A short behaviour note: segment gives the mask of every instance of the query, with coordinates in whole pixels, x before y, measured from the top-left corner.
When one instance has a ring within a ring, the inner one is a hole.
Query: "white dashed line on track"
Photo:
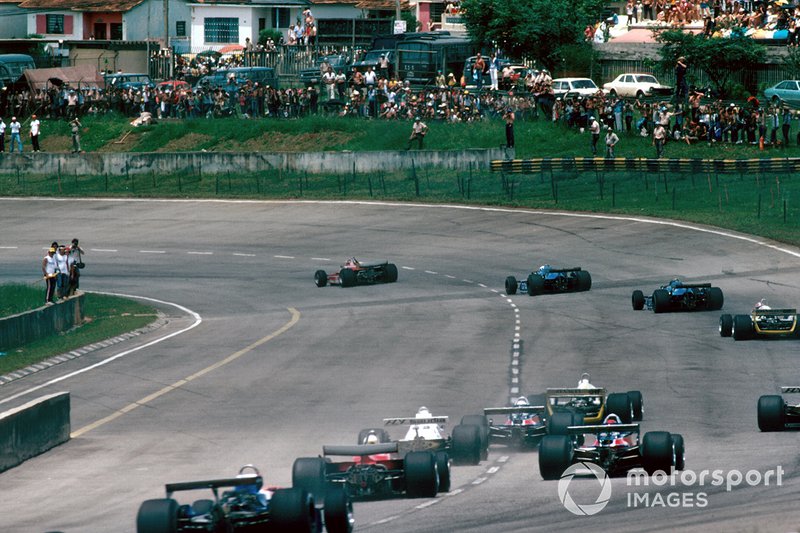
[[[119,251],[116,249],[99,249],[91,248],[90,251],[95,252],[115,253]]]
[[[275,255],[272,257],[279,259],[295,259],[295,257],[291,256],[279,255]]]
[[[466,283],[473,284],[474,282],[474,281],[466,279],[462,279],[462,281]]]
[[[380,524],[384,524],[394,520],[400,517],[399,515],[394,515],[375,522],[376,525]]]
[[[187,254],[192,255],[213,255],[213,252],[207,251],[188,251]]]
[[[416,509],[423,509],[431,506],[439,502],[441,500],[434,499],[427,502],[415,506]]]
[[[512,395],[513,394],[519,394],[519,388],[517,387],[511,387],[510,391]]]
[[[478,283],[478,286],[482,288],[487,288],[487,286],[481,283]],[[497,293],[499,291],[492,289],[492,293],[493,292]]]
[[[433,271],[427,270],[423,271],[428,274],[430,274],[435,275],[439,273]]]
[[[321,261],[325,262],[332,261],[330,260],[332,259],[328,258],[312,257],[311,260],[314,261]]]
[[[456,277],[451,275],[445,275],[446,278],[451,279],[456,279]]]
[[[235,256],[244,257],[256,257],[256,255],[255,254],[239,253],[234,253],[231,255]]]
[[[499,463],[504,463],[508,461],[509,460],[509,456],[502,456],[497,459],[498,464]]]
[[[493,466],[486,470],[487,475],[488,474],[493,474],[499,471],[500,467],[498,466]]]
[[[0,246],[0,249],[16,249],[19,247],[15,246]]]
[[[406,266],[402,266],[403,269],[412,271],[416,269],[415,268]]]
[[[480,477],[471,482],[474,485],[478,485],[482,483],[488,479],[485,477]]]
[[[139,253],[158,254],[164,254],[167,252],[165,251],[147,250],[140,250]]]
[[[460,488],[447,493],[446,492],[444,496],[449,497],[457,495],[463,492],[465,490],[461,488]]]

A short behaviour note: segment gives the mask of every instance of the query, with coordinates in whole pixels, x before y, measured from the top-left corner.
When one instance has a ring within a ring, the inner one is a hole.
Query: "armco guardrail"
[[[671,173],[715,174],[780,173],[796,173],[800,171],[800,158],[779,158],[738,160],[726,159],[660,159],[638,158],[592,158],[576,157],[574,158],[545,158],[498,160],[492,160],[490,165],[492,172],[517,173],[534,173],[570,171]]]
[[[0,318],[0,351],[4,352],[14,347],[22,345],[30,341],[65,331],[83,322],[84,314],[84,293],[79,293],[68,299],[59,301],[56,305],[48,306],[8,317]]]
[[[70,421],[70,396],[68,392],[61,392],[42,397],[0,414],[0,472],[13,468],[28,459],[41,454],[52,448],[69,440],[71,428]]]

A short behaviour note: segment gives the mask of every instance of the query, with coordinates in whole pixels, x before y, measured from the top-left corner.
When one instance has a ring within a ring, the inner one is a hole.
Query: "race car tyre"
[[[143,502],[138,510],[136,523],[137,533],[177,533],[178,503],[173,499],[151,499]]]
[[[270,498],[269,504],[271,524],[276,530],[283,531],[313,532],[318,530],[317,513],[314,503],[314,498],[303,489],[298,487],[293,488],[277,489]]]
[[[656,313],[660,313],[668,311],[670,297],[668,292],[663,289],[656,289],[653,293],[652,297],[652,301],[653,311]]]
[[[357,282],[357,275],[355,271],[348,269],[344,268],[340,270],[340,279],[341,287],[344,288],[355,286]]]
[[[317,270],[314,275],[315,283],[317,287],[325,287],[328,281],[327,274],[324,270]]]
[[[358,439],[357,444],[361,445],[366,444],[367,439],[370,434],[374,434],[378,437],[379,443],[385,443],[392,442],[388,432],[383,428],[367,428],[361,430],[358,435]]]
[[[627,394],[631,401],[633,409],[633,421],[641,421],[643,418],[644,409],[643,404],[643,397],[641,391],[628,391]]]
[[[634,310],[642,310],[645,304],[645,300],[642,290],[634,290],[632,294],[632,306]]]
[[[192,506],[192,510],[195,515],[205,515],[210,514],[213,510],[214,506],[214,502],[209,499],[200,499],[193,502]]]
[[[675,457],[674,467],[676,471],[683,471],[685,468],[685,448],[683,436],[679,434],[672,434],[672,438]]]
[[[547,419],[547,433],[550,435],[567,435],[569,426],[574,425],[575,420],[574,416],[574,412],[568,411],[559,411],[554,413]],[[583,421],[581,416],[581,418],[581,424]]]
[[[395,264],[390,263],[386,265],[385,278],[385,283],[393,283],[397,281],[398,277],[398,270]]]
[[[480,463],[482,455],[482,444],[480,432],[480,428],[475,425],[471,425],[459,424],[453,428],[451,439],[451,457],[454,463],[458,465],[476,465]]]
[[[461,420],[461,424],[470,425],[476,425],[480,428],[479,430],[481,441],[481,459],[485,461],[488,457],[489,439],[489,429],[488,418],[484,415],[464,415]]]
[[[573,445],[571,439],[565,435],[546,435],[540,440],[538,458],[540,473],[543,479],[548,480],[552,480],[559,479],[567,468],[572,464],[573,456]]]
[[[505,281],[505,290],[507,295],[516,295],[518,287],[518,282],[514,276],[508,276]]]
[[[449,492],[451,487],[450,464],[450,458],[448,453],[443,451],[439,451],[434,453],[439,480],[438,488],[439,492]]]
[[[541,275],[535,274],[530,274],[527,279],[527,291],[529,296],[533,296],[541,294],[544,292],[544,279]]]
[[[606,414],[615,414],[620,418],[620,422],[624,424],[631,423],[634,419],[634,407],[631,397],[626,393],[612,393],[607,396],[605,408]]]
[[[577,278],[577,291],[586,291],[590,290],[592,283],[591,274],[587,271],[580,270],[576,272]]]
[[[585,425],[585,418],[582,412],[572,411],[572,426],[580,426]],[[584,435],[579,435],[575,437],[575,446],[583,446],[585,438]]]
[[[326,498],[324,506],[324,516],[325,530],[329,533],[351,533],[354,526],[354,522],[353,505],[346,492],[341,488],[336,488],[329,491]]]
[[[785,428],[785,403],[783,399],[780,395],[764,395],[759,398],[757,406],[757,416],[759,429],[763,432],[783,431]]]
[[[722,309],[724,302],[724,298],[723,293],[721,289],[717,287],[710,287],[708,291],[707,298],[707,308],[710,310],[717,310]]]
[[[414,451],[409,453],[405,456],[404,463],[407,496],[411,498],[431,498],[435,497],[438,491],[438,480],[435,457],[433,453],[426,451]]]
[[[310,457],[308,458],[299,458],[294,461],[292,472],[292,487],[300,488],[310,494],[319,502],[324,502],[326,495],[326,462],[324,458],[318,457]]]
[[[746,340],[751,338],[753,333],[753,327],[752,318],[748,315],[736,315],[733,317],[732,332],[732,337],[736,340]]]
[[[721,337],[729,337],[732,335],[733,325],[733,317],[729,314],[724,314],[720,316],[719,325],[719,332]]]
[[[675,462],[675,455],[672,437],[669,432],[661,431],[646,432],[642,441],[642,465],[646,472],[651,475],[658,471],[662,471],[667,474],[671,474],[671,469]]]

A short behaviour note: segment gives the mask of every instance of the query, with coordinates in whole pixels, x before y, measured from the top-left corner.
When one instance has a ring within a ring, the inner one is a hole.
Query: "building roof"
[[[142,3],[145,0],[23,0],[18,7],[29,9],[50,9],[67,10],[85,12],[100,12],[104,13],[125,12]]]
[[[395,0],[310,0],[314,4],[324,5],[337,4],[345,4],[354,5],[356,8],[370,10],[393,10],[396,8],[396,4]],[[410,7],[409,0],[400,0],[400,5],[401,9],[409,9]]]
[[[105,85],[103,79],[94,65],[77,65],[79,66],[57,68],[35,69],[28,69],[24,71],[22,77],[29,86],[34,89],[43,89],[51,85],[59,86],[63,83],[68,83],[71,87],[78,88],[101,88]]]

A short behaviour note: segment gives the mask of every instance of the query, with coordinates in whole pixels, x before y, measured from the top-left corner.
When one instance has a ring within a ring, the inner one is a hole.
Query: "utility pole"
[[[163,0],[163,9],[164,31],[164,48],[167,49],[169,48],[169,0]]]

